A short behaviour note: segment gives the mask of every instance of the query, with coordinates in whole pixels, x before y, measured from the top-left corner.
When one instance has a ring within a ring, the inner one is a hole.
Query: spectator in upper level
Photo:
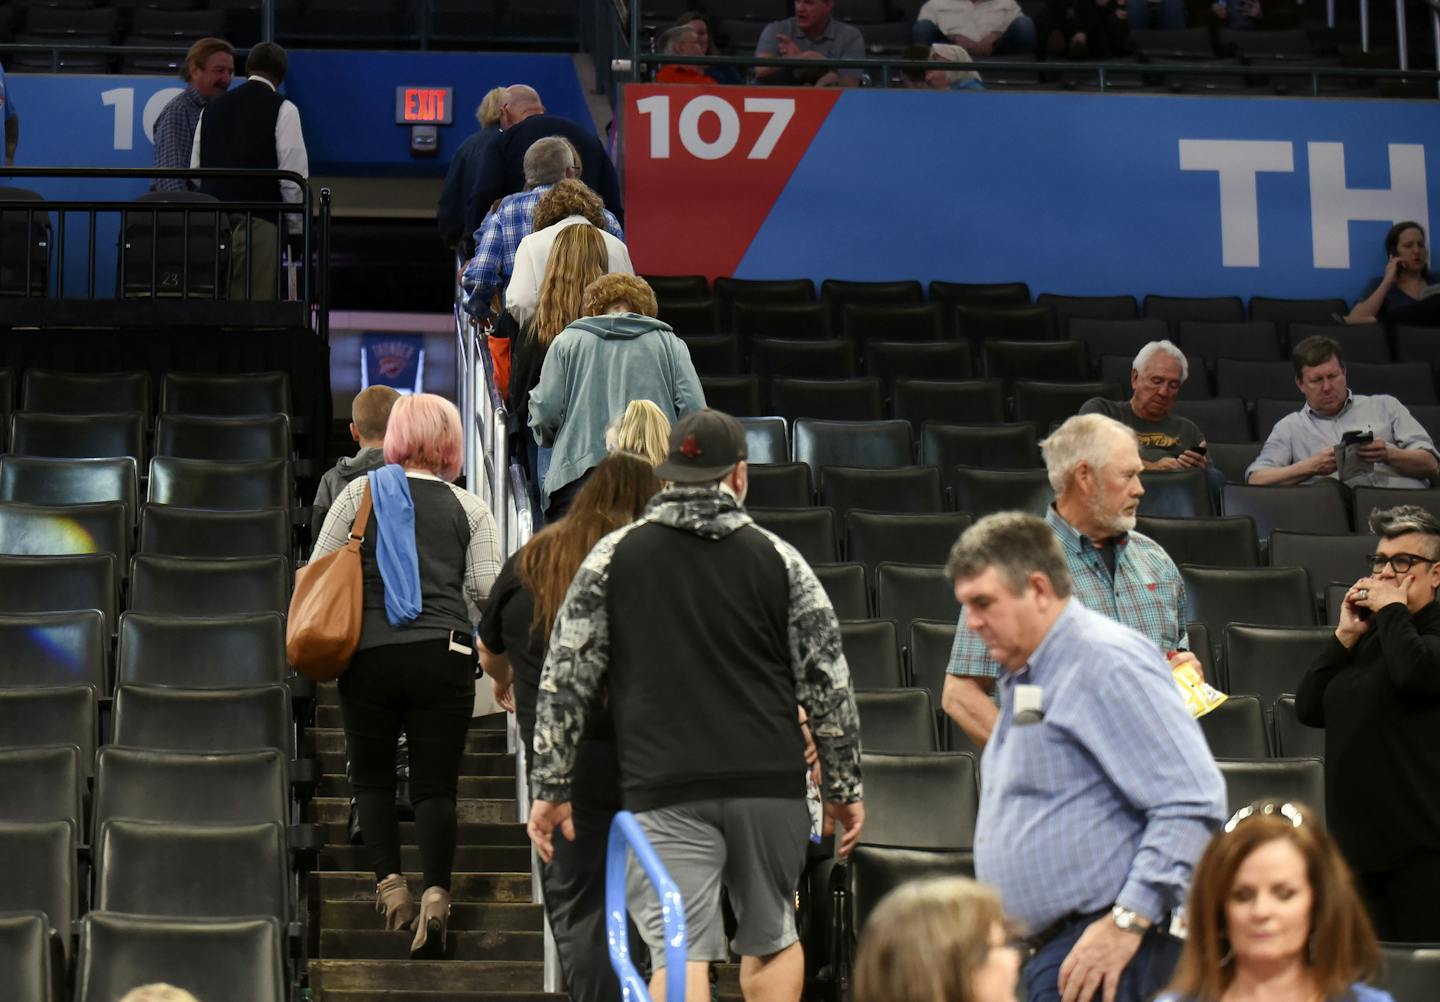
[[[1291,352],[1296,381],[1307,403],[1298,411],[1285,416],[1275,425],[1256,460],[1246,471],[1248,484],[1298,484],[1321,478],[1336,478],[1349,485],[1414,488],[1425,487],[1440,474],[1440,457],[1429,434],[1395,397],[1387,395],[1355,395],[1349,390],[1342,347],[1331,338],[1317,335],[1302,340]],[[1347,432],[1367,433],[1373,437],[1337,452]]]
[[[920,10],[912,32],[913,40],[919,44],[946,42],[961,46],[973,57],[1035,54],[1037,47],[1037,32],[1033,20],[1022,12],[1017,0],[927,0]]]
[[[1040,34],[1045,37],[1045,54],[1048,58],[1077,61],[1091,58],[1102,59],[1124,56],[1133,51],[1134,46],[1130,37],[1128,15],[1121,0],[1046,0],[1041,20],[1042,28]]]
[[[1429,268],[1429,258],[1424,227],[1415,221],[1404,221],[1394,225],[1388,232],[1385,239],[1387,263],[1384,273],[1370,293],[1356,304],[1354,308],[1345,318],[1347,323],[1356,324],[1373,323],[1380,319],[1391,320],[1394,312],[1416,305],[1433,281]]]
[[[696,11],[687,11],[676,19],[675,26],[687,26],[692,28],[696,33],[701,52],[707,55],[724,55],[719,50],[716,43],[717,23],[714,18]],[[732,66],[709,66],[704,69],[718,84],[737,85],[744,83],[742,75]]]
[[[13,166],[20,134],[20,119],[6,83],[3,68],[0,68],[0,114],[3,114],[4,124],[4,162],[7,167]]]
[[[979,73],[972,70],[946,69],[938,65],[932,70],[902,69],[901,73],[908,88],[942,90],[984,90]],[[911,44],[901,53],[906,60],[927,60],[939,64],[969,64],[973,62],[970,56],[962,47],[948,43],[933,43],[929,45]]]
[[[695,29],[687,25],[673,27],[667,30],[660,36],[658,47],[662,55],[697,56],[705,54]],[[675,64],[661,65],[654,82],[673,84],[712,84],[717,82],[709,73],[709,68],[695,65]]]
[[[598,196],[578,180],[567,179],[559,182],[543,195],[536,205],[533,218],[534,231],[522,240],[516,252],[513,274],[505,292],[505,307],[519,325],[524,325],[535,313],[548,259],[562,229],[586,222],[597,229],[609,258],[605,272],[635,274],[625,242],[605,230],[604,208]]]
[[[757,44],[755,55],[799,60],[864,58],[866,54],[863,36],[858,28],[833,19],[835,0],[795,0],[795,16],[767,24]],[[817,86],[855,86],[860,84],[864,72],[857,68],[837,69],[793,67],[756,67],[754,72],[757,82],[777,84],[801,84]]]
[[[506,96],[501,108],[500,123],[503,132],[489,146],[470,185],[473,211],[466,228],[471,233],[480,226],[479,214],[486,213],[498,198],[524,190],[526,186],[525,154],[537,140],[552,136],[561,136],[569,140],[578,153],[582,180],[600,195],[611,212],[623,222],[623,204],[617,172],[600,140],[591,128],[547,112],[538,92],[526,85],[518,84],[506,88]]]
[[[447,247],[456,248],[466,259],[474,253],[472,229],[465,227],[471,217],[483,218],[484,212],[477,212],[470,203],[474,195],[473,187],[468,182],[475,174],[491,142],[501,133],[500,114],[506,88],[497,87],[488,92],[477,109],[475,116],[481,128],[461,143],[452,156],[437,206],[437,220],[442,240]]]
[[[186,81],[187,87],[161,110],[154,123],[154,167],[176,169],[191,167],[191,152],[196,128],[203,110],[212,99],[227,92],[231,84],[235,66],[233,45],[222,39],[206,36],[192,45],[181,68],[181,79]],[[175,191],[194,190],[199,186],[191,180],[179,178],[154,178],[149,186],[152,191]]]

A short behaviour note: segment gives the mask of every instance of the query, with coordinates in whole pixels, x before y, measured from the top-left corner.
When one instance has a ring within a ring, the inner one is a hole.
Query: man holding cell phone
[[[1349,485],[1412,488],[1427,487],[1440,473],[1440,457],[1429,434],[1397,399],[1388,395],[1358,395],[1349,391],[1342,348],[1334,339],[1318,335],[1303,339],[1291,352],[1296,384],[1306,399],[1305,406],[1276,423],[1255,462],[1247,469],[1246,482],[1259,485],[1297,484],[1331,476]]]

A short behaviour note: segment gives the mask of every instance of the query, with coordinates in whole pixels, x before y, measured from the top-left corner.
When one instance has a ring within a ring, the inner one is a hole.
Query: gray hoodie
[[[316,511],[314,523],[317,527],[323,523],[324,512],[332,506],[335,498],[345,489],[346,485],[362,475],[384,465],[383,449],[378,447],[361,448],[354,457],[341,457],[334,468],[327,471],[322,477],[317,488],[314,504]]]
[[[542,489],[542,505],[547,508],[550,494],[578,478],[605,458],[604,428],[634,399],[649,399],[657,405],[672,423],[685,414],[705,407],[703,392],[686,344],[663,322],[639,314],[628,313],[578,319],[553,341],[542,367],[540,381],[529,395],[529,424],[537,442],[554,450],[549,471]]]

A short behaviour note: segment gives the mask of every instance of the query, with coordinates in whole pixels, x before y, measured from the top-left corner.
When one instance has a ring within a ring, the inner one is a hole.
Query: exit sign
[[[452,123],[452,88],[446,87],[397,86],[396,91],[395,116],[397,124],[418,124],[447,125]]]

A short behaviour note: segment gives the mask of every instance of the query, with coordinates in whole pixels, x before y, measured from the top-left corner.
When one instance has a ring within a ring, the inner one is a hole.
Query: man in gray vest
[[[277,93],[287,71],[288,59],[283,47],[264,41],[251,49],[246,62],[247,83],[214,99],[203,112],[195,132],[191,158],[191,167],[273,169],[289,170],[308,178],[308,161],[297,107]],[[231,212],[231,250],[228,293],[233,300],[276,300],[281,235],[276,225],[280,213]],[[230,202],[301,203],[303,193],[295,181],[264,178],[207,178],[201,182],[201,191]],[[298,214],[286,213],[284,217],[288,231],[299,232],[302,224]]]

